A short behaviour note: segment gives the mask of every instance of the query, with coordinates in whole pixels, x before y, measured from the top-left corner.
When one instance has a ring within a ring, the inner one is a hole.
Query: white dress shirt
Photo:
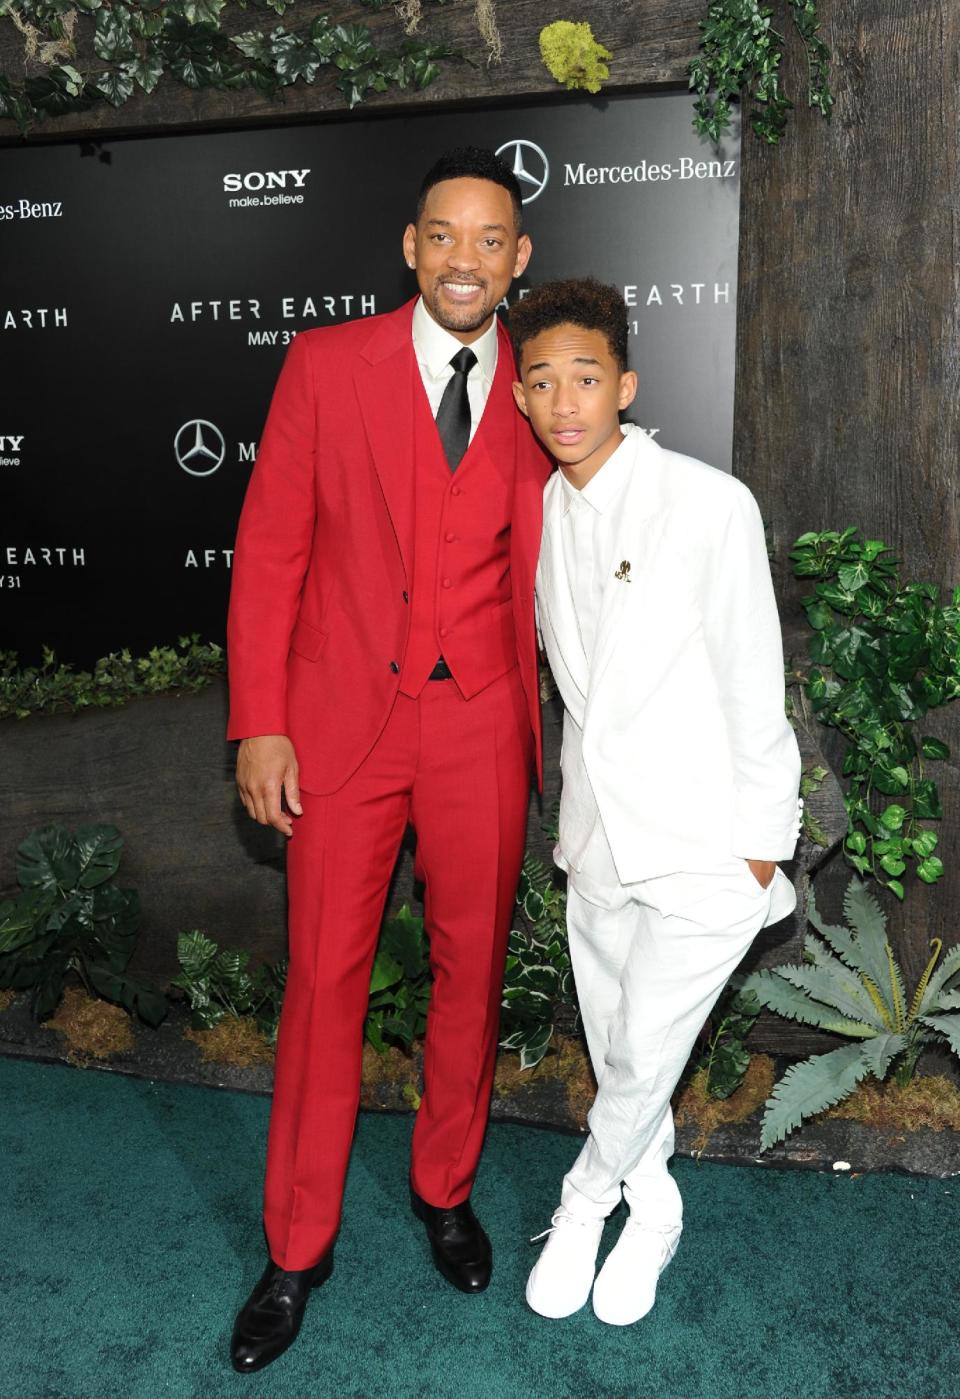
[[[423,384],[434,418],[437,413],[443,393],[454,372],[449,360],[465,347],[463,343],[436,322],[428,313],[421,296],[414,307],[412,329],[414,349]],[[476,354],[477,362],[467,375],[467,390],[471,413],[471,441],[479,424],[495,374],[498,351],[496,316],[489,329],[468,347]]]
[[[560,471],[562,487],[562,549],[581,640],[588,665],[592,664],[604,590],[618,562],[612,558],[620,515],[618,507],[628,484],[634,455],[625,440],[584,487],[578,490]]]

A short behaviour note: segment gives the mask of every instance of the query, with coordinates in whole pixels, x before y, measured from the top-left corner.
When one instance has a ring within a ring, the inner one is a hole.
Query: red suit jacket
[[[231,711],[228,738],[287,733],[295,746],[303,790],[320,794],[335,791],[352,775],[377,741],[395,701],[406,649],[413,573],[415,413],[425,395],[412,346],[412,301],[392,313],[298,334],[288,353],[279,378],[240,519],[234,561],[228,632]],[[515,472],[509,559],[515,645],[541,772],[539,682],[534,620],[534,580],[542,526],[542,491],[551,467],[511,398],[514,363],[509,337],[500,325],[497,370],[476,438],[501,469]],[[479,568],[465,573],[457,592],[458,640],[482,657],[491,643],[492,612],[489,577]],[[482,513],[482,496],[469,500],[469,466],[464,460],[462,510]]]

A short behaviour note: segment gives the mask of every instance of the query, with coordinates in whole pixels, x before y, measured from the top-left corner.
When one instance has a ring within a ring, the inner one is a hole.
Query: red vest
[[[512,430],[515,407],[511,398],[491,392],[475,434],[455,473],[450,471],[419,373],[414,387],[415,501],[414,556],[410,626],[400,681],[400,692],[413,697],[419,694],[438,658],[443,656],[464,698],[470,698],[517,664],[510,568],[510,524],[513,512],[514,468],[512,451],[498,451],[502,432]]]

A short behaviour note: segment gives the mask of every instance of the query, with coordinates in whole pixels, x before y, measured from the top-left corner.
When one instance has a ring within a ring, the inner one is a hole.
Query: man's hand
[[[765,889],[769,886],[774,877],[777,866],[775,862],[769,861],[752,860],[748,859],[747,864],[756,881]]]
[[[239,746],[236,778],[239,795],[248,814],[260,824],[270,825],[288,837],[293,833],[293,821],[281,805],[281,796],[285,796],[287,809],[296,816],[303,814],[299,796],[298,765],[292,742],[284,735],[267,735],[243,739]]]

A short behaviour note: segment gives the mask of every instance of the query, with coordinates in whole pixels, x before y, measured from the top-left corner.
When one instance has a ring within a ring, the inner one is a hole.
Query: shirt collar
[[[572,485],[561,471],[562,499],[562,514],[566,515],[574,503],[581,502],[590,506],[599,514],[606,514],[617,504],[627,484],[631,470],[633,455],[628,448],[630,433],[636,430],[632,424],[621,425],[623,440],[601,468],[581,490]]]
[[[412,327],[413,342],[418,361],[434,379],[449,378],[449,364],[453,356],[464,347],[461,341],[437,323],[428,313],[420,296],[414,308]],[[497,320],[496,315],[489,329],[468,347],[476,354],[480,375],[488,384],[492,382],[497,362]]]

